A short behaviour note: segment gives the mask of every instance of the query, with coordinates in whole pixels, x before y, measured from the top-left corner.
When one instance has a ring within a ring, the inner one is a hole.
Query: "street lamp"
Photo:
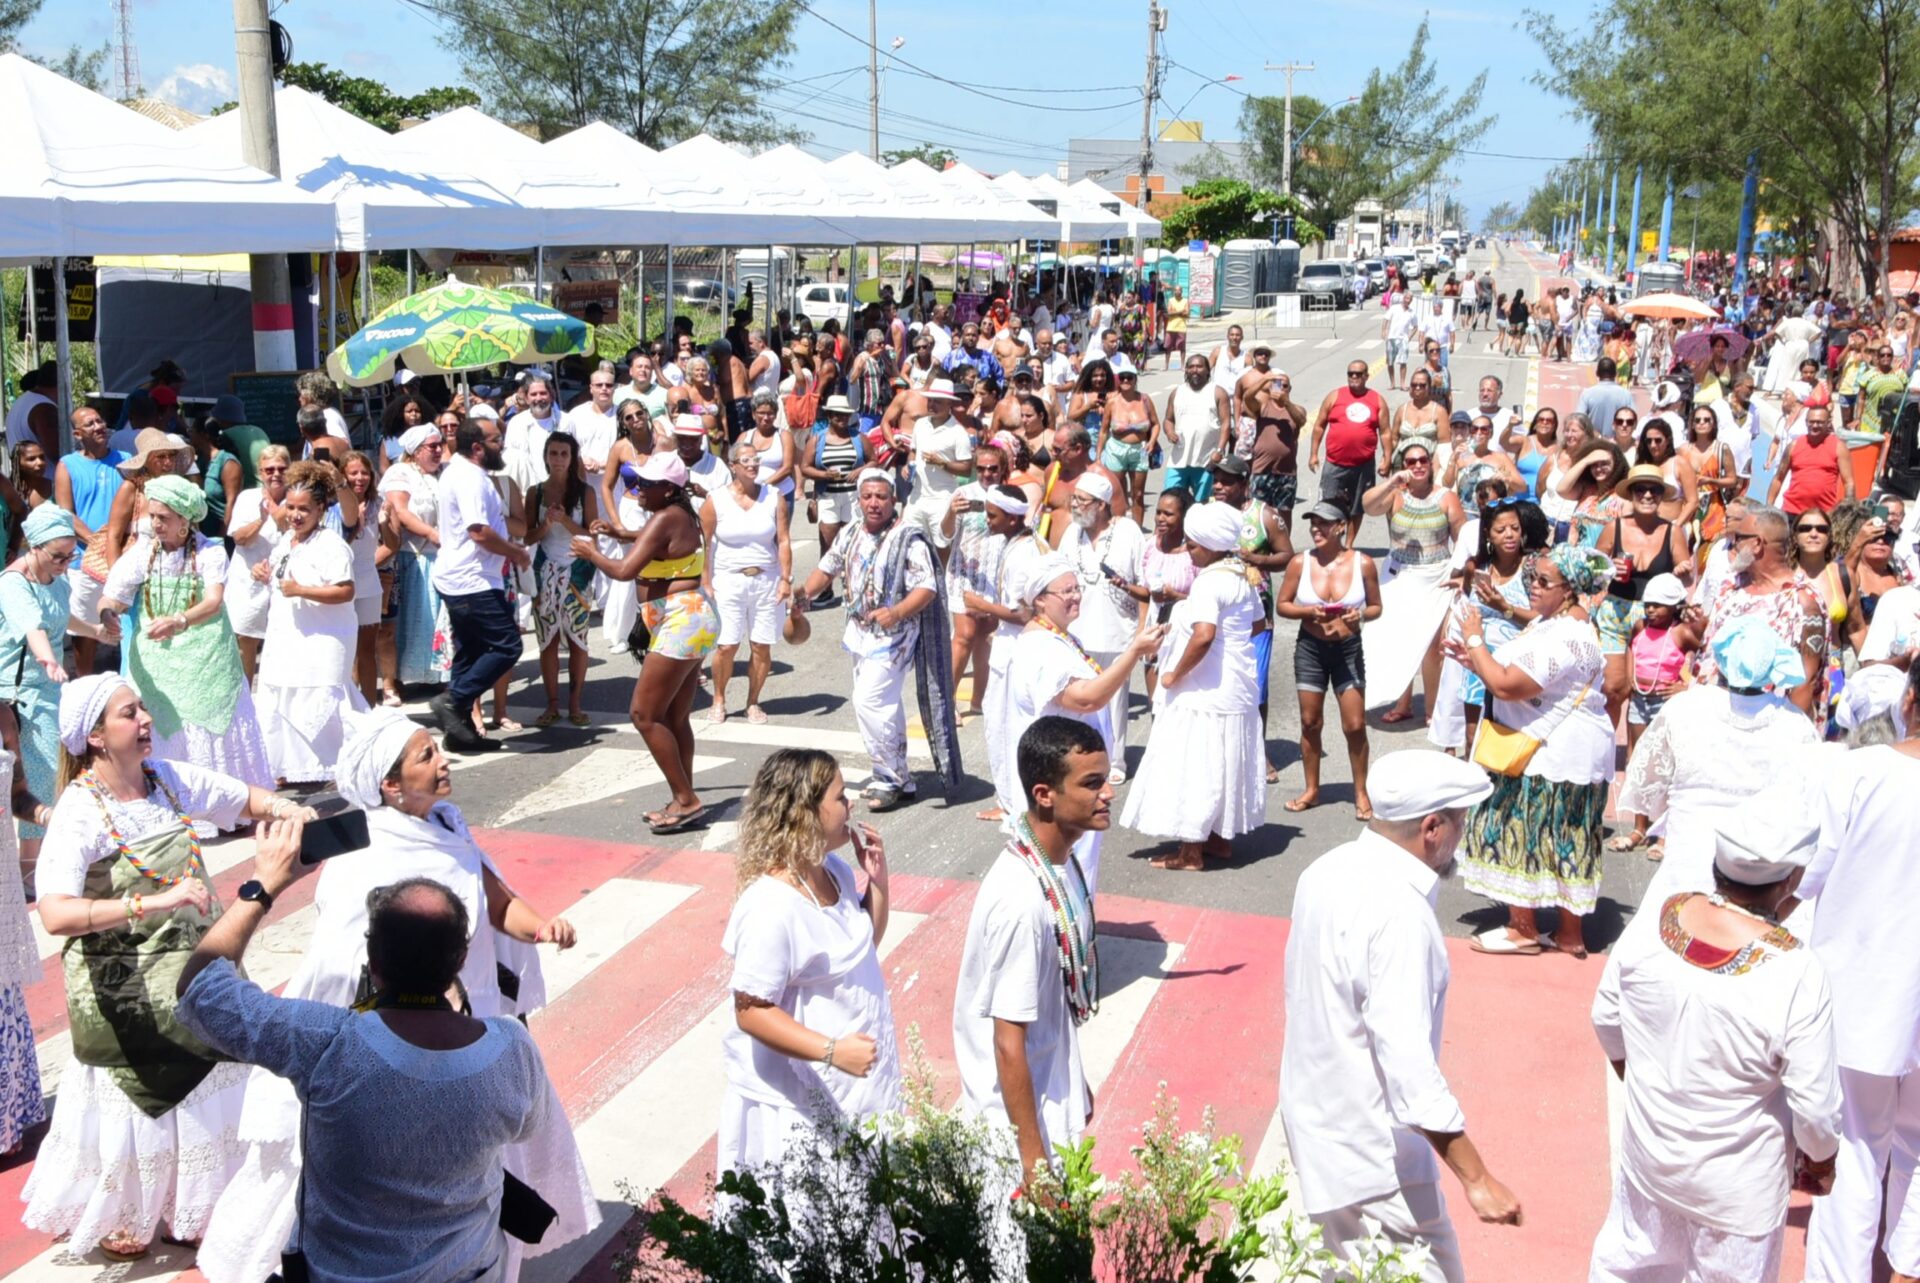
[[[1686,278],[1690,284],[1694,278],[1698,220],[1699,215],[1698,202],[1704,191],[1699,184],[1690,184],[1679,193],[1692,201],[1692,228],[1690,239],[1686,273]]]
[[[886,60],[882,63],[878,76],[878,92],[877,97],[882,100],[884,96],[884,78],[898,52],[906,44],[906,38],[902,36],[896,36],[891,40]]]

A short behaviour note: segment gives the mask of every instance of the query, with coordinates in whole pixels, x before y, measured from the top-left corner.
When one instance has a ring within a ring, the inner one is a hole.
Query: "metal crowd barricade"
[[[1269,337],[1273,334],[1302,331],[1323,331],[1330,336],[1335,332],[1338,310],[1331,296],[1308,295],[1275,292],[1256,294],[1251,338]]]

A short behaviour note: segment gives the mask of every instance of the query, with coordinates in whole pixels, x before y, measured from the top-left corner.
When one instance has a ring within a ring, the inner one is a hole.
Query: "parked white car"
[[[817,328],[830,318],[838,318],[844,326],[847,322],[848,312],[847,286],[843,284],[814,283],[799,287],[800,297],[800,311]]]

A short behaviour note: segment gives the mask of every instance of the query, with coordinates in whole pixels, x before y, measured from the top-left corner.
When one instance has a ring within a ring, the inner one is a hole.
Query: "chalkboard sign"
[[[247,423],[265,430],[272,442],[293,447],[302,444],[296,420],[299,402],[296,384],[302,372],[296,371],[274,372],[237,372],[229,375],[231,390],[245,405]]]

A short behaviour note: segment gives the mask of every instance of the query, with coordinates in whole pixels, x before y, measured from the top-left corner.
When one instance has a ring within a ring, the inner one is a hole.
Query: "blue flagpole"
[[[1639,242],[1642,192],[1642,168],[1637,165],[1634,179],[1628,236],[1623,263],[1623,275],[1630,278],[1637,277],[1636,262]]]
[[[1665,263],[1669,261],[1674,200],[1674,186],[1671,174],[1667,178],[1665,194],[1660,223],[1657,252],[1658,262]]]

